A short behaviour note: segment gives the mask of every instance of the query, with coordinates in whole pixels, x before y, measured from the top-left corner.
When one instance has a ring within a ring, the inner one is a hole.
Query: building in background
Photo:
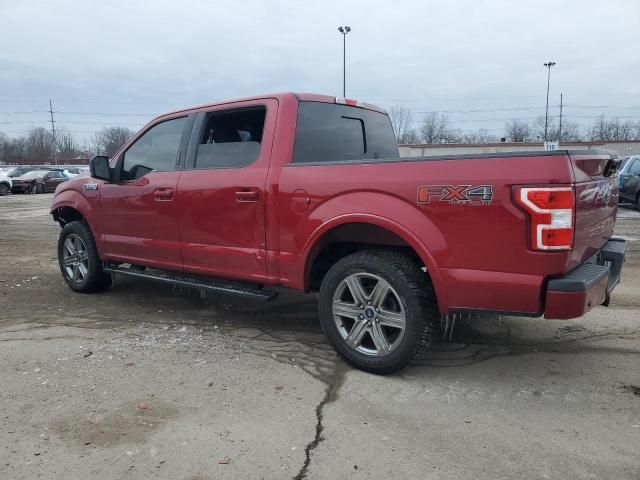
[[[404,157],[425,156],[453,155],[470,154],[486,154],[515,152],[538,151],[544,150],[544,142],[530,142],[514,143],[502,142],[500,143],[474,144],[429,144],[399,145],[400,156]],[[593,149],[615,151],[622,157],[640,154],[640,140],[630,141],[608,142],[603,141],[585,142],[561,142],[559,148],[570,150]]]

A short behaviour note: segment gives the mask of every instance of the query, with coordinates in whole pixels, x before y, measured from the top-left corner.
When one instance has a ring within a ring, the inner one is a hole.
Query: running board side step
[[[171,285],[235,296],[262,301],[269,301],[277,297],[278,293],[273,291],[266,291],[261,289],[230,282],[226,282],[222,280],[214,281],[206,277],[182,273],[154,270],[150,271],[146,271],[133,268],[125,268],[113,264],[107,263],[102,270],[106,273],[149,280]]]

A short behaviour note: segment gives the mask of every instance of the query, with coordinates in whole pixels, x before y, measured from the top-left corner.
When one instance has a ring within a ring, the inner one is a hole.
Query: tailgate
[[[569,267],[571,269],[594,255],[606,242],[613,235],[618,203],[618,184],[616,175],[619,161],[604,153],[582,153],[570,152],[570,157],[575,176],[576,190],[576,211],[574,241],[574,246]]]

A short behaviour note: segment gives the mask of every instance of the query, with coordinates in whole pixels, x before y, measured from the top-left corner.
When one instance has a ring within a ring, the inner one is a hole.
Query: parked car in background
[[[620,191],[620,200],[623,201],[632,203],[640,209],[640,155],[629,157],[619,175]]]
[[[623,174],[627,172],[628,167],[630,164],[630,162],[633,158],[640,157],[640,156],[627,156],[622,159],[620,167],[618,174],[619,183],[621,190],[622,188],[624,183],[622,177]]]
[[[12,184],[12,179],[4,172],[0,172],[0,196],[4,196],[11,192]]]
[[[70,167],[63,170],[64,175],[65,175],[70,178],[74,178],[77,176],[88,176],[89,174],[89,168],[87,167]]]
[[[19,177],[30,171],[36,170],[40,169],[37,167],[33,167],[19,166],[21,167],[16,167],[11,170],[8,174],[9,177],[14,178]]]
[[[32,170],[12,179],[13,186],[11,191],[14,193],[41,193],[54,192],[57,186],[61,183],[70,179],[59,170],[46,170]]]

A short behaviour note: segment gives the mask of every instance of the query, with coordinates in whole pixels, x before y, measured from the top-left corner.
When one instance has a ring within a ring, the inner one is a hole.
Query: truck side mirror
[[[107,181],[111,181],[111,171],[109,165],[109,157],[102,155],[96,155],[91,159],[90,164],[90,173],[91,177],[98,179]]]

